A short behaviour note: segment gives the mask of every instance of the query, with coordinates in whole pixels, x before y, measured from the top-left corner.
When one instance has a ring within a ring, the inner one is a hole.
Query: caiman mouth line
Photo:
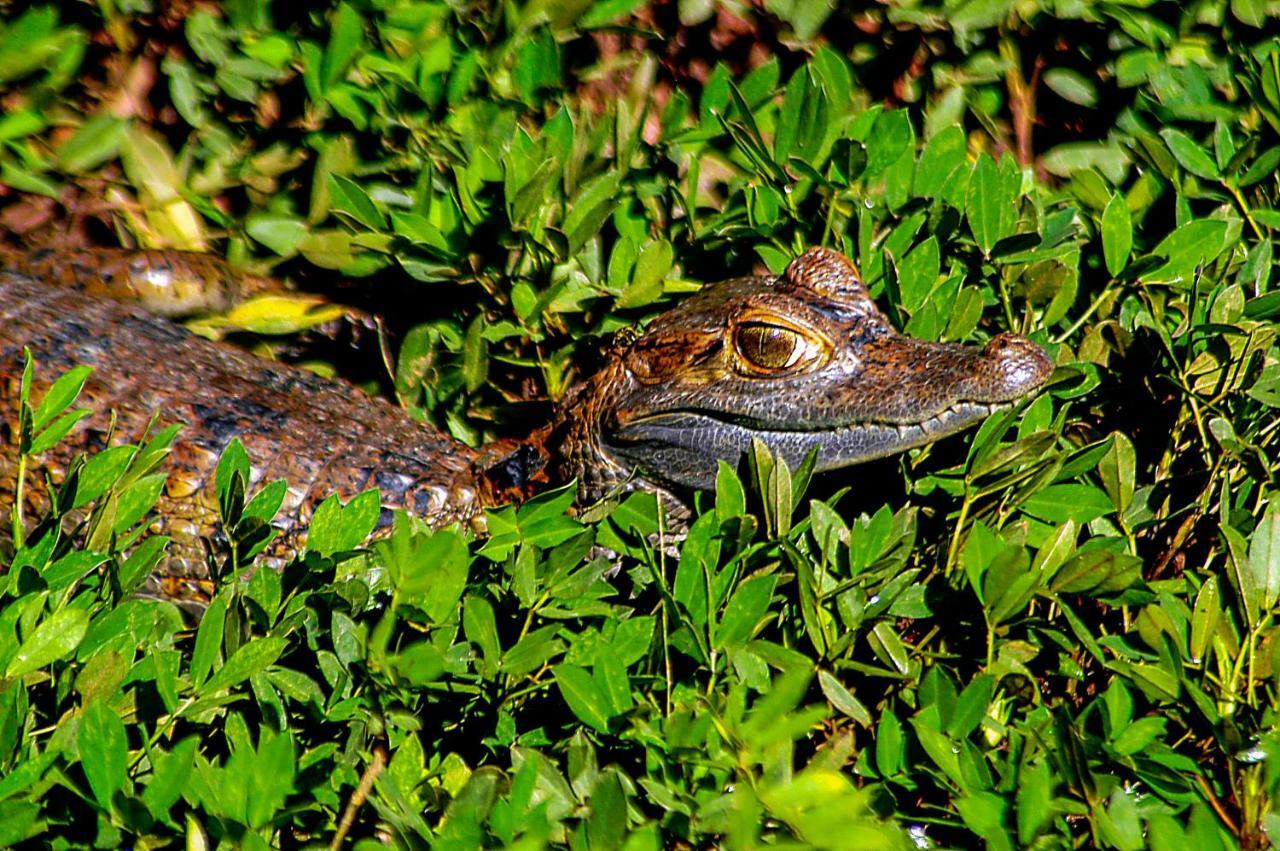
[[[818,435],[894,429],[903,438],[916,430],[932,435],[934,428],[955,421],[954,417],[964,417],[967,423],[971,417],[983,417],[1014,407],[1014,401],[990,403],[962,401],[950,405],[933,415],[919,421],[897,421],[885,419],[855,420],[845,424],[807,428],[804,423],[765,423],[751,418],[735,417],[724,412],[689,408],[646,414],[627,423],[620,428],[620,433],[672,417],[691,417],[760,433],[793,433]]]
[[[610,451],[643,469],[647,474],[685,486],[706,489],[714,488],[718,458],[732,462],[750,449],[753,438],[761,439],[794,470],[814,448],[818,449],[816,471],[825,472],[896,454],[964,430],[996,411],[1011,408],[1012,402],[993,403],[956,403],[917,423],[858,422],[812,431],[754,426],[731,421],[704,412],[684,411],[649,415],[618,429],[605,440]]]

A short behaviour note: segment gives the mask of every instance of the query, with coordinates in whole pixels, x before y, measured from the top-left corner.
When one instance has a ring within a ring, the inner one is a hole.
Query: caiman
[[[524,477],[519,468],[546,462],[552,482],[578,479],[581,499],[589,502],[617,489],[653,488],[670,500],[714,485],[718,459],[735,462],[757,437],[794,467],[816,446],[818,471],[836,469],[919,446],[969,427],[1041,387],[1053,367],[1044,350],[1026,338],[1003,332],[981,347],[923,341],[898,333],[872,301],[852,262],[832,250],[814,247],[792,262],[781,276],[744,277],[709,286],[613,344],[602,367],[569,393],[553,422],[537,433],[538,453],[517,446],[477,452],[412,419],[405,411],[343,383],[194,336],[156,313],[176,316],[203,309],[219,310],[266,285],[231,273],[220,260],[178,253],[42,252],[0,258],[0,402],[11,425],[0,460],[0,507],[12,505],[16,441],[12,435],[25,346],[38,360],[37,392],[76,363],[94,367],[81,404],[94,410],[62,444],[45,454],[42,467],[57,481],[76,454],[102,447],[115,413],[114,434],[137,440],[158,410],[164,422],[185,422],[173,451],[156,521],[173,540],[163,570],[175,580],[207,577],[208,540],[218,535],[212,472],[223,449],[238,436],[254,461],[254,483],[286,478],[290,487],[278,520],[274,552],[285,555],[297,548],[317,501],[333,491],[347,498],[376,485],[386,509],[406,509],[434,525],[470,521]]]

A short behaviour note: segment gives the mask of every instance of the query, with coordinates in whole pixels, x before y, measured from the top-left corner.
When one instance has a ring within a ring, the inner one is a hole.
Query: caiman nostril
[[[998,387],[991,388],[993,395],[1016,398],[1031,392],[1046,381],[1053,369],[1053,362],[1041,347],[1027,338],[1009,333],[1002,333],[993,338],[984,348],[983,354],[994,361],[992,367]]]

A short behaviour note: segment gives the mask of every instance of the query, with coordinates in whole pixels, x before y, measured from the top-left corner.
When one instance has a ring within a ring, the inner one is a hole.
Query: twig
[[[1197,780],[1206,796],[1211,807],[1215,812],[1232,835],[1240,837],[1240,830],[1213,792],[1206,779],[1202,776],[1197,776]]]
[[[356,817],[375,781],[386,767],[387,757],[385,748],[378,746],[373,749],[372,759],[363,774],[357,787],[353,792],[344,810],[342,817],[330,846],[330,851],[338,851],[354,823]]]
[[[1041,73],[1046,64],[1042,55],[1035,58],[1029,81],[1022,76],[1020,62],[1015,48],[1002,46],[1002,55],[1011,62],[1006,77],[1006,83],[1009,93],[1009,107],[1012,115],[1017,159],[1022,167],[1033,165],[1034,157],[1032,134],[1037,112],[1036,105],[1036,93]]]

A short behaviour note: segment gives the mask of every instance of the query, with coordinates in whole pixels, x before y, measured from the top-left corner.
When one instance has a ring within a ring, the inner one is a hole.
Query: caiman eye
[[[735,328],[734,341],[737,351],[750,367],[770,371],[783,371],[793,369],[814,357],[813,346],[805,336],[791,328],[765,323],[745,323]]]

